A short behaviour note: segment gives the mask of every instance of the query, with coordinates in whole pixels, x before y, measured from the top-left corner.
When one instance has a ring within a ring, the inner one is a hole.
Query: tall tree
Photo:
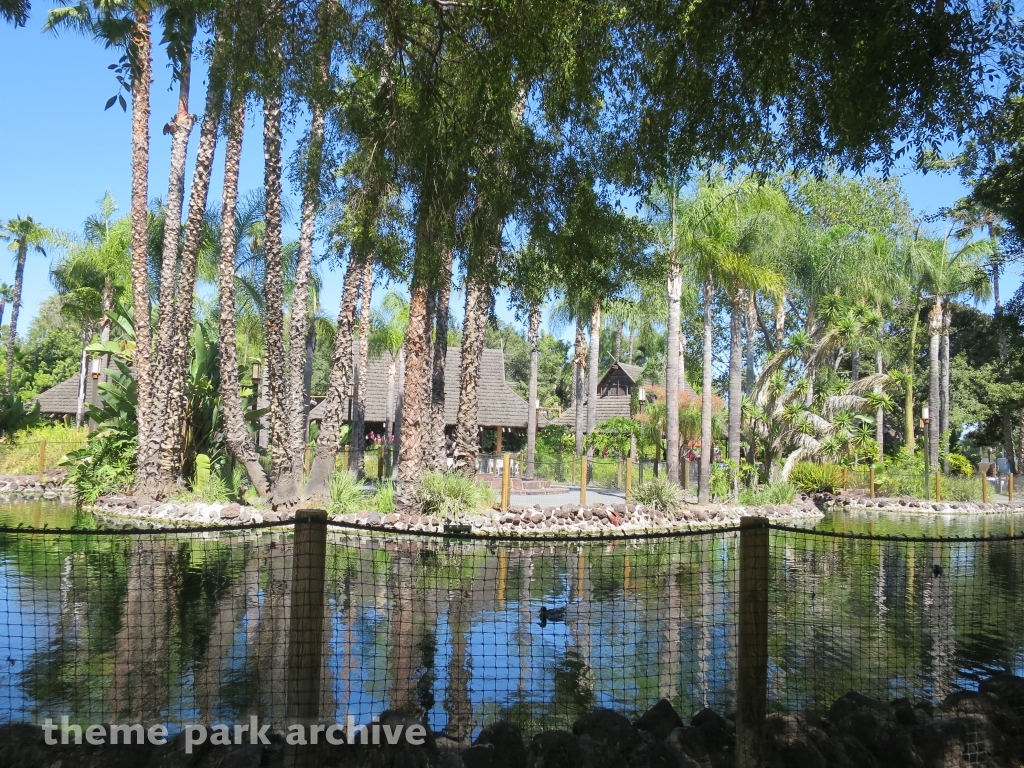
[[[4,391],[9,394],[11,390],[11,381],[13,370],[18,318],[20,311],[26,261],[30,251],[46,257],[45,247],[51,238],[49,231],[30,216],[11,219],[0,225],[0,239],[9,242],[8,248],[14,253],[15,279],[13,288],[12,307],[8,337]]]

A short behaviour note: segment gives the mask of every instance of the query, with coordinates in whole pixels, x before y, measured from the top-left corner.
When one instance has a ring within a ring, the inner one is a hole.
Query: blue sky
[[[67,33],[57,37],[39,32],[44,19],[40,3],[27,28],[17,29],[0,23],[0,72],[4,72],[4,108],[0,123],[0,219],[29,214],[47,226],[78,233],[85,218],[95,211],[104,191],[109,189],[127,211],[130,185],[130,115],[116,106],[104,112],[105,101],[116,92],[117,84],[107,66],[116,61],[116,54],[87,39]],[[174,113],[176,93],[170,89],[170,73],[160,53],[154,64],[153,104],[151,123],[150,197],[165,196],[170,140],[160,130]],[[962,196],[966,190],[955,176],[922,175],[903,168],[902,180],[913,207],[920,213],[933,213]],[[49,261],[35,257],[26,270],[22,329],[26,329],[40,302],[53,293],[48,277]],[[257,116],[251,117],[244,144],[240,190],[258,189],[262,182],[261,127]],[[334,314],[341,285],[341,273],[337,271],[324,274],[324,308]],[[0,256],[0,282],[13,283],[14,268],[6,253]],[[193,83],[193,112],[201,111],[205,83],[197,76]],[[1020,283],[1019,269],[1007,274],[1001,292],[1010,297]],[[215,171],[210,202],[219,200],[220,170]],[[453,297],[453,313],[461,316],[460,297]],[[499,305],[499,314],[511,321],[512,314]],[[293,224],[285,236],[298,236]],[[197,131],[190,145],[194,151]]]

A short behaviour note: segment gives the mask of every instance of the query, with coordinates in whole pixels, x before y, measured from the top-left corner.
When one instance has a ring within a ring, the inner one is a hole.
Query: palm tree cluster
[[[464,297],[455,467],[472,475],[478,449],[478,383],[485,332],[497,290],[506,289],[528,323],[533,347],[541,304],[560,293],[575,331],[576,402],[589,404],[578,411],[577,448],[595,427],[602,324],[610,320],[645,345],[645,326],[658,324],[637,286],[666,280],[666,375],[669,475],[678,479],[678,391],[685,385],[683,311],[703,299],[702,442],[709,446],[715,314],[729,316],[729,460],[740,462],[744,426],[739,401],[757,391],[755,355],[782,351],[788,322],[813,339],[835,331],[822,308],[834,275],[819,272],[818,250],[854,247],[842,232],[815,231],[797,246],[792,233],[799,209],[783,187],[756,182],[684,184],[698,169],[820,167],[833,160],[858,168],[894,161],[897,141],[925,146],[953,125],[969,125],[985,92],[979,63],[1002,14],[958,0],[927,13],[877,0],[835,7],[789,6],[766,13],[724,0],[682,6],[620,0],[524,2],[224,0],[188,1],[64,0],[46,16],[48,30],[85,33],[122,56],[112,68],[120,89],[107,103],[131,110],[131,198],[127,220],[128,268],[124,278],[135,319],[139,446],[134,490],[143,496],[164,497],[183,484],[187,370],[198,282],[216,276],[220,390],[227,448],[261,496],[281,508],[326,495],[351,391],[357,418],[365,382],[358,380],[373,338],[370,296],[377,278],[407,285],[408,306],[398,359],[403,379],[396,498],[399,508],[414,505],[416,484],[443,445],[445,358],[453,285]],[[310,353],[319,309],[315,266],[332,261],[344,271],[323,419],[308,475],[304,467]],[[150,99],[154,33],[170,58],[178,108],[162,129],[170,138],[170,169],[157,227],[149,204]],[[239,348],[257,337],[264,358],[267,447],[258,445],[242,411]],[[264,175],[258,228],[249,227],[237,186],[243,142],[253,112],[261,116]],[[668,217],[668,235],[655,239],[648,220],[629,214],[620,203],[624,191],[648,195]],[[299,192],[298,241],[290,252],[283,238],[286,172]],[[814,365],[827,355],[812,343],[789,360],[807,379],[806,409],[816,406]],[[219,209],[210,215],[211,180],[220,150],[224,175]],[[208,71],[201,117],[192,112],[199,64]],[[0,6],[4,18],[23,24],[28,3]],[[776,335],[755,340],[764,312],[776,319]],[[284,159],[285,132],[300,131],[296,157]],[[259,309],[260,324],[247,324],[247,301]],[[834,367],[857,346],[851,341],[830,360]],[[197,126],[191,181],[185,161]],[[858,50],[873,50],[870,71],[864,69]],[[704,496],[710,451],[702,452]],[[937,305],[957,292],[950,282]]]

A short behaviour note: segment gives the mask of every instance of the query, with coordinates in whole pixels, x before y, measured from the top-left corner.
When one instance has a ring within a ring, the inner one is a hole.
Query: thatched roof
[[[77,373],[64,381],[41,393],[36,399],[40,406],[40,413],[45,416],[77,415],[79,380],[79,374]],[[97,400],[97,381],[87,374],[85,400],[86,405]]]
[[[478,396],[478,425],[482,427],[496,427],[527,428],[528,403],[510,388],[505,379],[503,352],[499,349],[483,349]],[[369,423],[381,423],[386,422],[389,370],[393,360],[392,355],[386,354],[368,361],[365,421]],[[449,426],[456,423],[459,400],[461,367],[461,349],[456,347],[447,349],[445,376],[445,421]],[[313,421],[321,420],[326,412],[326,400],[311,410],[309,418]],[[396,401],[398,384],[396,371]],[[345,414],[349,410],[346,403]]]

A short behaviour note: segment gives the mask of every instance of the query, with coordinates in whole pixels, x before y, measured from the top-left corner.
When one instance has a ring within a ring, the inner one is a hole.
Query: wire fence
[[[634,717],[665,697],[684,715],[708,706],[724,714],[737,712],[744,667],[764,674],[768,710],[823,712],[849,689],[884,700],[934,701],[996,673],[1024,671],[1024,536],[908,539],[761,526],[764,548],[753,548],[740,528],[658,535],[527,539],[506,536],[412,535],[332,523],[314,516],[292,524],[156,531],[0,529],[0,721],[142,722],[167,724],[173,731],[192,723],[244,722],[253,715],[279,729],[298,709],[325,722],[367,722],[387,709],[401,708],[460,741],[497,720],[512,720],[527,733],[570,726],[578,716],[599,705]]]
[[[85,447],[87,438],[83,435],[81,439],[72,441],[36,440],[26,440],[11,442],[0,442],[0,476],[43,476],[59,467],[67,454]]]

